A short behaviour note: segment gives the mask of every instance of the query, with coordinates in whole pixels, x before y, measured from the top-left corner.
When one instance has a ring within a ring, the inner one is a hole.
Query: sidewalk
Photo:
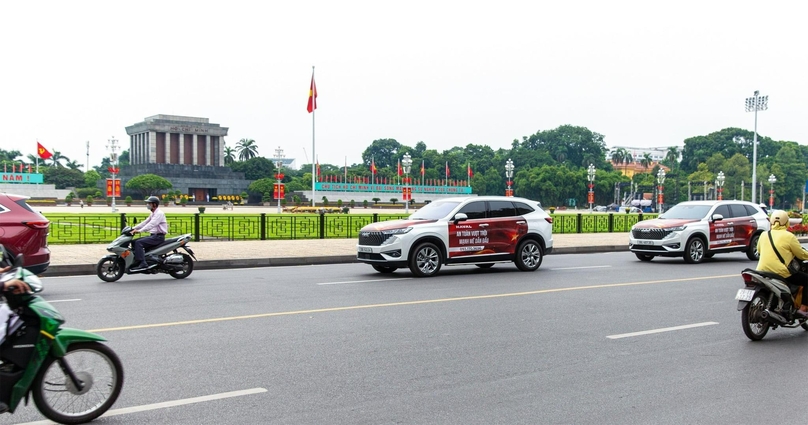
[[[194,265],[195,269],[213,269],[344,263],[356,262],[357,239],[310,239],[298,240],[193,242],[189,245],[194,252],[198,261]],[[95,275],[95,264],[107,254],[106,244],[85,244],[81,245],[50,245],[51,255],[51,264],[44,276],[85,275]],[[628,250],[629,233],[554,234],[554,248],[552,254],[586,253],[624,251]]]

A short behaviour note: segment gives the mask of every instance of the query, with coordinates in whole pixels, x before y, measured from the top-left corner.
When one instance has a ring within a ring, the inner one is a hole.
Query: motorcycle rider
[[[0,303],[0,341],[4,341],[8,330],[17,318],[5,302]],[[16,279],[12,279],[8,281],[0,284],[0,292],[4,294],[10,291],[15,294],[26,293],[31,291],[29,285],[23,281]],[[0,245],[0,275],[11,269],[12,265],[11,263],[12,259],[11,255],[6,251],[3,245]],[[0,413],[4,413],[8,410],[8,406],[4,400],[0,400]],[[8,383],[0,382],[0,385],[9,385],[14,383]],[[0,362],[0,368],[4,367]]]
[[[146,206],[151,212],[150,216],[134,228],[132,233],[149,232],[150,236],[137,239],[133,243],[135,262],[138,265],[132,267],[131,272],[146,271],[149,267],[145,260],[145,249],[161,245],[165,240],[165,236],[168,230],[168,226],[164,212],[158,209],[160,201],[156,196],[150,196],[146,201]]]
[[[795,235],[788,231],[789,223],[788,214],[782,210],[773,210],[770,217],[772,239],[785,264],[781,262],[774,250],[768,236],[761,235],[758,242],[759,261],[756,268],[758,270],[777,274],[783,277],[786,282],[792,285],[803,287],[802,304],[796,314],[804,318],[808,317],[808,283],[808,274],[801,272],[791,273],[787,266],[795,258],[802,260],[808,260],[808,252],[803,248]]]

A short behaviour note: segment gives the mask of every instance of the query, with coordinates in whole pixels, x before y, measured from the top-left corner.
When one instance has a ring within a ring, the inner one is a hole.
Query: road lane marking
[[[346,281],[326,282],[320,283],[315,284],[317,285],[333,285],[353,283],[379,282],[386,281],[390,281],[411,280],[415,278],[409,277],[407,278],[396,278],[378,279],[366,280]]]
[[[49,303],[69,302],[81,301],[81,299],[66,299],[62,300],[45,300]]]
[[[639,336],[647,335],[666,332],[680,330],[688,329],[707,326],[714,325],[718,325],[718,322],[703,322],[688,325],[684,325],[650,330],[621,334],[607,336],[607,338],[612,339],[618,339]]]
[[[584,266],[574,267],[554,268],[550,268],[547,270],[554,270],[552,271],[563,270],[574,270],[583,269],[604,268],[610,268],[613,266],[609,265],[601,265],[599,266]]]
[[[274,317],[357,310],[364,309],[431,304],[438,303],[491,299],[544,294],[583,290],[612,288],[653,284],[698,281],[737,277],[737,274],[659,280],[583,286],[575,287],[538,290],[522,292],[484,295],[410,301],[337,307],[246,315],[182,321],[95,329],[88,331],[96,333],[143,329],[230,321]]]
[[[249,395],[267,392],[266,388],[251,388],[253,389],[242,390],[222,393],[184,399],[157,403],[151,404],[111,410],[102,415],[101,418],[126,414],[136,413],[191,404],[222,399]],[[29,422],[19,425],[38,425],[51,424],[55,423],[44,419],[44,421]]]

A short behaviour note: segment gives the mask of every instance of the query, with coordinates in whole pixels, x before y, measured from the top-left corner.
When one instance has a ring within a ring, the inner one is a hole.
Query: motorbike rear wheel
[[[748,338],[753,341],[759,341],[766,335],[770,327],[770,323],[762,319],[761,314],[766,307],[766,302],[761,293],[760,292],[753,297],[753,299],[743,308],[741,318],[743,331]]]
[[[96,268],[97,276],[102,280],[106,282],[114,282],[120,279],[123,275],[125,271],[125,263],[123,259],[119,257],[112,258],[106,257],[98,261]]]
[[[121,362],[112,349],[98,342],[86,342],[71,344],[62,359],[84,386],[80,391],[59,365],[60,359],[50,356],[44,361],[33,383],[32,390],[34,402],[42,414],[54,422],[66,424],[76,424],[89,422],[105,413],[116,401],[122,388],[124,375]]]
[[[181,254],[183,258],[182,270],[169,272],[171,276],[177,279],[183,279],[187,277],[192,273],[194,265],[192,259],[189,255],[185,254]]]

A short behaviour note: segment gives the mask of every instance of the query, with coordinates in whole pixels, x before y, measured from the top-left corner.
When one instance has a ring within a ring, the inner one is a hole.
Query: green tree
[[[126,189],[139,191],[144,199],[149,196],[158,194],[161,191],[170,189],[174,186],[167,180],[154,174],[144,174],[135,177],[126,182],[125,187]]]
[[[50,165],[54,166],[55,167],[61,167],[63,166],[62,161],[70,161],[70,159],[59,151],[58,150],[54,150],[50,159]]]
[[[257,156],[258,152],[257,146],[255,141],[251,139],[242,139],[236,144],[236,149],[238,153],[239,160],[244,161],[248,160]]]
[[[270,178],[262,178],[257,180],[256,180],[249,185],[248,190],[250,193],[257,194],[269,193],[272,194],[274,190],[274,184],[277,182],[276,179]]]
[[[90,170],[84,173],[84,187],[96,187],[98,182],[102,177],[96,170]]]
[[[63,167],[40,167],[40,171],[42,172],[44,182],[48,184],[54,184],[57,189],[64,189],[70,187],[81,187],[85,184],[84,175],[80,170],[75,170]]]
[[[398,161],[403,154],[402,145],[394,139],[378,139],[373,141],[369,147],[362,153],[362,158],[365,166],[370,167],[372,159],[380,172],[385,169],[395,168]]]
[[[804,194],[806,181],[808,178],[808,170],[800,152],[797,143],[784,143],[777,153],[772,171],[776,171],[776,166],[779,166],[780,171],[774,173],[777,179],[776,188],[775,193],[780,201],[779,204],[781,208],[794,209],[793,205],[803,198]],[[783,200],[791,205],[784,205]]]
[[[274,163],[268,159],[263,157],[254,157],[245,161],[233,162],[229,165],[231,169],[236,172],[244,172],[246,180],[256,180],[273,177],[276,169]]]

